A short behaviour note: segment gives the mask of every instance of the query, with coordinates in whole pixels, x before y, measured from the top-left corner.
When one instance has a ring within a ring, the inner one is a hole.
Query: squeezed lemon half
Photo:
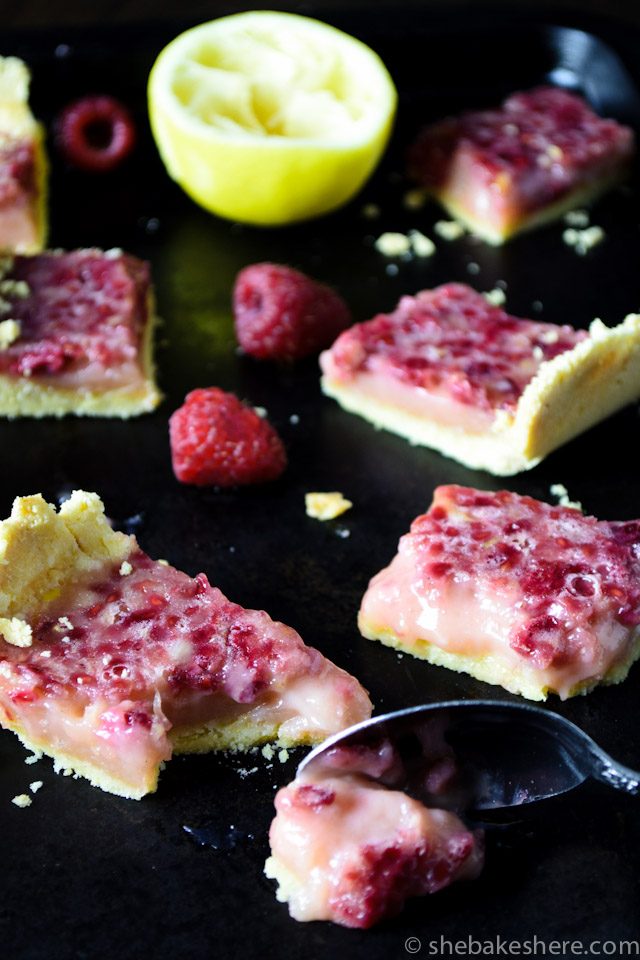
[[[280,225],[317,216],[341,206],[359,190],[377,165],[390,134],[397,101],[396,89],[382,61],[370,48],[351,36],[316,20],[283,12],[255,11],[225,17],[194,27],[174,39],[159,55],[150,73],[148,93],[151,126],[160,154],[171,177],[200,205],[221,216],[255,225]]]

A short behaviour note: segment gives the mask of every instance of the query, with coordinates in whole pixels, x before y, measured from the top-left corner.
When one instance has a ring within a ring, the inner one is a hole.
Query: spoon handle
[[[632,795],[636,795],[640,794],[640,773],[615,761],[607,755],[595,766],[593,773],[595,778],[621,791]]]

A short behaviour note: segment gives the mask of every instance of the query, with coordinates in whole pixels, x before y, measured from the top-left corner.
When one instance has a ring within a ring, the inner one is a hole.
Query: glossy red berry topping
[[[400,549],[413,551],[426,582],[436,585],[440,581],[482,583],[495,594],[507,594],[523,617],[508,639],[512,648],[541,668],[563,665],[575,657],[585,657],[598,643],[598,627],[608,624],[609,635],[625,638],[629,627],[640,624],[640,522],[601,522],[573,508],[551,505],[506,491],[488,492],[451,486],[438,488],[431,511],[416,520]]]
[[[56,125],[56,141],[61,152],[74,167],[90,172],[107,172],[113,170],[129,155],[135,143],[136,135],[134,120],[126,107],[111,96],[88,96],[71,103],[61,112]]]
[[[177,479],[182,482],[201,486],[214,485],[225,487],[263,482],[276,479],[285,469],[287,460],[283,443],[273,427],[254,410],[242,403],[233,395],[214,387],[195,390],[188,394],[183,405],[170,417],[170,436],[173,467]]]
[[[236,280],[233,296],[236,335],[241,346],[245,352],[259,359],[286,360],[297,360],[315,353],[332,343],[336,336],[352,322],[350,311],[340,296],[330,288],[289,267],[271,263],[258,263],[241,270]]]

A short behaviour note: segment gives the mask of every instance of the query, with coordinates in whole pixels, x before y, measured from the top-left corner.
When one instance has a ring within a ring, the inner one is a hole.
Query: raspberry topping
[[[482,181],[499,186],[501,190],[511,187],[518,192],[518,203],[526,210],[532,210],[547,204],[605,166],[630,155],[633,149],[633,132],[614,121],[599,118],[580,96],[557,88],[542,87],[511,95],[499,109],[468,113],[438,123],[424,130],[410,152],[410,168],[414,177],[431,189],[437,190],[445,185],[457,157],[462,153],[469,155]]]
[[[140,550],[129,557],[131,572],[123,577],[117,565],[98,581],[73,586],[74,597],[62,596],[47,611],[46,618],[32,625],[33,645],[25,649],[2,644],[2,659],[11,662],[16,683],[9,696],[15,702],[33,702],[49,695],[74,697],[86,703],[105,700],[115,705],[132,702],[123,715],[126,724],[147,727],[152,723],[154,691],[160,691],[163,712],[173,721],[179,720],[178,712],[188,700],[196,704],[203,692],[219,692],[237,703],[251,703],[272,683],[318,668],[322,658],[318,652],[307,647],[293,630],[272,622],[265,612],[248,611],[227,600],[202,574],[193,579],[171,567],[156,563]]]
[[[129,154],[134,146],[136,138],[135,124],[129,110],[115,98],[108,96],[88,96],[71,103],[61,112],[56,124],[56,141],[60,150],[68,161],[79,169],[91,172],[108,172],[117,167]]]
[[[289,267],[270,263],[259,263],[247,267],[237,275],[233,296],[235,327],[238,341],[245,352],[259,359],[297,360],[315,353],[332,343],[336,336],[352,322],[350,311],[339,295],[330,288]]]
[[[242,484],[258,483],[276,479],[285,469],[287,462],[286,453],[281,440],[274,428],[251,408],[243,404],[233,395],[213,387],[193,391],[186,396],[185,402],[170,418],[170,437],[173,468],[178,481],[198,485],[214,485],[226,487]]]
[[[597,627],[608,623],[613,631],[624,636],[627,629],[640,623],[640,522],[601,522],[572,508],[554,506],[508,492],[488,493],[452,486],[437,488],[431,510],[413,522],[410,534],[401,541],[401,551],[412,551],[423,579],[422,589],[437,588],[439,583],[483,583],[493,594],[516,590],[515,608],[524,618],[509,637],[511,647],[538,667],[559,666],[576,657],[597,656]]]
[[[0,372],[19,376],[56,375],[91,366],[93,377],[102,375],[114,386],[118,375],[114,368],[137,363],[141,337],[147,318],[147,299],[150,280],[147,264],[127,254],[86,250],[69,253],[45,253],[30,257],[15,257],[11,268],[3,274],[4,291],[0,311],[19,322],[20,333],[15,342],[0,352]]]
[[[499,409],[513,410],[526,386],[536,374],[541,363],[571,349],[589,335],[568,326],[557,326],[514,317],[488,302],[485,297],[466,285],[453,283],[402,298],[394,313],[379,315],[370,321],[353,326],[339,337],[330,352],[340,376],[349,377],[363,371],[375,372],[382,371],[408,384],[431,392],[443,394],[460,403],[491,411]]]

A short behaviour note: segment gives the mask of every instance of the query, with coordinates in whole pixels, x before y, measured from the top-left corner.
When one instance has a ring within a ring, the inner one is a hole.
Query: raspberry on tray
[[[621,682],[640,653],[640,521],[600,521],[571,507],[555,506],[509,492],[488,492],[455,486],[437,488],[430,510],[413,522],[410,532],[402,538],[392,563],[373,578],[362,600],[358,623],[363,635],[433,663],[473,676],[534,700],[543,700],[552,691],[564,699],[603,684]]]
[[[306,644],[293,629],[271,620],[265,612],[247,610],[227,600],[202,574],[192,578],[163,562],[150,560],[132,537],[111,530],[98,495],[76,491],[58,512],[38,495],[16,499],[11,517],[0,524],[0,724],[16,732],[27,747],[51,755],[59,767],[70,768],[109,792],[136,799],[155,789],[161,764],[173,754],[225,749],[244,750],[269,740],[285,746],[316,742],[370,716],[372,706],[360,683]]]
[[[61,416],[69,414],[128,417],[154,409],[161,399],[153,378],[152,341],[154,321],[154,303],[148,264],[117,249],[104,252],[93,248],[69,252],[46,252],[31,256],[5,257],[0,266],[0,416]]]
[[[352,323],[350,310],[340,296],[329,287],[290,267],[271,263],[256,263],[242,270],[236,280],[233,296],[235,327],[238,342],[245,352],[259,359],[293,361],[309,356],[330,345],[338,334]]]
[[[192,391],[187,396],[183,405],[172,414],[169,425],[172,461],[174,472],[179,481],[200,486],[213,485],[224,487],[265,482],[276,479],[288,465],[284,445],[273,427],[255,410],[241,403],[233,394],[212,387]]]
[[[468,286],[453,283],[402,298],[395,311],[349,328],[320,357],[323,391],[349,410],[418,444],[429,446],[469,466],[499,475],[510,475],[536,466],[546,455],[640,395],[640,316],[632,315],[616,327],[608,328],[595,319],[588,331],[512,317]]]
[[[47,234],[46,193],[47,165],[42,127],[35,120],[28,106],[30,75],[25,63],[14,57],[0,57],[0,250],[29,253],[42,249]]]
[[[540,87],[530,91],[511,94],[498,109],[467,113],[435,123],[422,132],[410,151],[410,173],[455,217],[488,242],[498,245],[515,234],[551,221],[574,207],[589,203],[622,179],[629,169],[634,150],[634,132],[615,121],[598,117],[580,96],[558,88]]]

